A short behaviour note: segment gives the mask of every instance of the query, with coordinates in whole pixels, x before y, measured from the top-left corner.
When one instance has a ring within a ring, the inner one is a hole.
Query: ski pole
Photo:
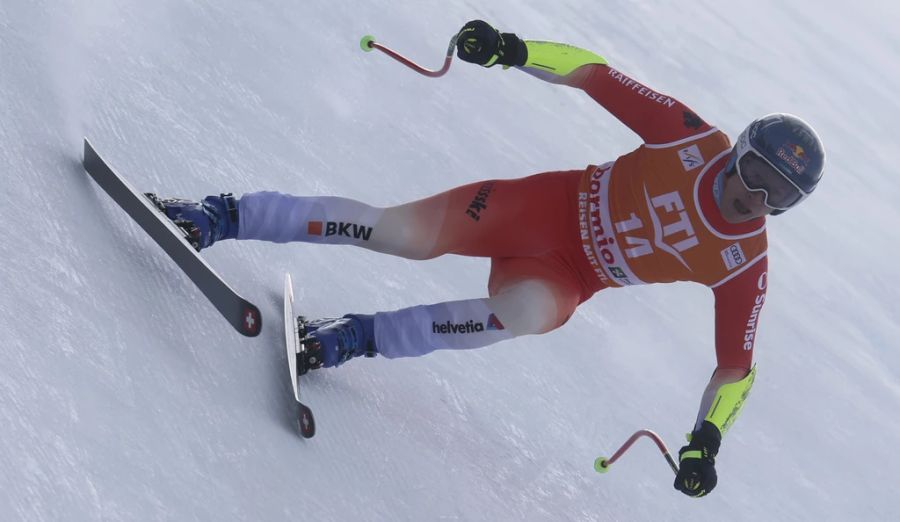
[[[370,35],[363,36],[360,42],[361,49],[366,52],[371,52],[373,49],[377,49],[417,72],[423,75],[434,78],[442,76],[448,71],[452,60],[454,50],[458,36],[458,34],[452,37],[449,43],[443,66],[438,70],[433,70],[427,69],[419,65],[393,50],[375,41],[374,37]]]
[[[627,451],[637,439],[643,436],[647,437],[654,441],[662,453],[667,462],[675,474],[679,472],[678,467],[661,438],[657,434],[652,431],[644,429],[636,432],[608,459],[602,456],[595,459],[594,466],[595,470],[599,473],[605,473],[609,471],[609,467]]]

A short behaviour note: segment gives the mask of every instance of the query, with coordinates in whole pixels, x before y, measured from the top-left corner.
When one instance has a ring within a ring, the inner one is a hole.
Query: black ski
[[[239,295],[223,281],[219,275],[203,260],[187,240],[186,232],[174,224],[143,194],[137,191],[123,178],[107,165],[95,151],[87,139],[84,139],[83,167],[100,186],[137,224],[141,226],[185,273],[231,325],[240,333],[247,336],[256,336],[260,333],[262,325],[261,315],[257,307]]]

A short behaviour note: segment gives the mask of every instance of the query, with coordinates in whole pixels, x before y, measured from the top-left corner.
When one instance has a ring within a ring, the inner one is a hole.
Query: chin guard
[[[748,374],[739,381],[723,385],[718,390],[711,406],[704,419],[717,427],[723,437],[739,415],[745,400],[749,394],[756,377],[756,368],[755,364]]]

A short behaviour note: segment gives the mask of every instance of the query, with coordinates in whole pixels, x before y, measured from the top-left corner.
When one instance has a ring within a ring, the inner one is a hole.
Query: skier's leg
[[[389,358],[418,356],[440,349],[468,349],[481,347],[523,335],[546,333],[564,324],[578,305],[590,295],[574,276],[560,263],[558,258],[552,255],[539,258],[506,258],[493,260],[490,288],[491,297],[417,306],[390,312],[376,313],[374,320],[374,335],[378,353]]]
[[[247,193],[240,199],[238,239],[255,239],[278,242],[299,241],[330,244],[348,244],[413,259],[427,259],[447,253],[487,257],[510,256],[533,256],[561,247],[577,231],[577,185],[581,171],[545,173],[515,180],[497,180],[470,184],[415,202],[388,208],[377,208],[351,199],[336,197],[301,197],[273,192]]]
[[[551,252],[538,257],[518,258],[494,258],[488,287],[490,297],[416,306],[391,312],[381,312],[374,315],[349,314],[339,319],[311,321],[309,335],[303,341],[308,348],[301,371],[322,366],[337,366],[356,356],[381,354],[388,358],[419,356],[440,349],[468,349],[481,347],[523,335],[543,333],[555,329],[566,322],[579,304],[604,287],[598,283],[579,245],[572,245],[567,249]]]
[[[580,242],[578,215],[578,187],[583,171],[564,171],[543,173],[517,179],[476,182],[425,199],[389,209],[385,217],[397,223],[414,224],[410,232],[387,238],[394,248],[402,249],[409,244],[420,246],[416,253],[419,257],[430,258],[449,253],[476,257],[535,257]]]
[[[274,192],[257,192],[242,195],[239,204],[239,216],[240,222],[238,239],[254,239],[282,243],[295,241],[365,246],[372,241],[373,230],[383,214],[384,209],[373,207],[361,202],[346,198],[328,196],[304,197]]]
[[[516,258],[494,259],[490,284],[490,297],[416,306],[391,312],[381,312],[374,315],[350,314],[338,319],[324,319],[307,322],[302,342],[307,349],[298,367],[301,374],[313,368],[338,366],[355,356],[380,354],[388,358],[421,356],[439,349],[467,349],[478,348],[523,335],[544,333],[564,324],[579,304],[590,296],[593,290],[585,287],[562,255],[553,253],[539,258]]]

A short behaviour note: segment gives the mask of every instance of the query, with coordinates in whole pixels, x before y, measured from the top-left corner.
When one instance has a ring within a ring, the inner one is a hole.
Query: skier
[[[411,259],[430,259],[447,253],[491,258],[488,297],[416,306],[400,310],[317,320],[308,323],[299,372],[321,367],[336,367],[357,356],[412,357],[438,350],[479,348],[523,335],[547,332],[563,325],[579,305],[601,289],[641,284],[692,281],[711,287],[715,297],[715,345],[718,364],[704,392],[688,444],[679,450],[680,468],[674,486],[694,498],[710,493],[717,483],[715,461],[722,438],[739,413],[756,375],[751,356],[767,285],[767,246],[765,216],[781,214],[809,196],[822,176],[825,154],[818,136],[802,119],[786,114],[770,114],[752,122],[731,147],[728,137],[675,99],[651,89],[610,66],[600,55],[564,44],[524,40],[477,20],[465,24],[458,36],[457,57],[482,66],[514,67],[547,81],[581,89],[642,138],[645,144],[613,161],[579,170],[549,172],[518,179],[496,179],[465,185],[431,197],[390,208],[378,208],[340,197],[300,197],[274,192],[208,196],[202,202],[155,199],[168,216],[193,232],[204,249],[225,238],[352,245]]]

